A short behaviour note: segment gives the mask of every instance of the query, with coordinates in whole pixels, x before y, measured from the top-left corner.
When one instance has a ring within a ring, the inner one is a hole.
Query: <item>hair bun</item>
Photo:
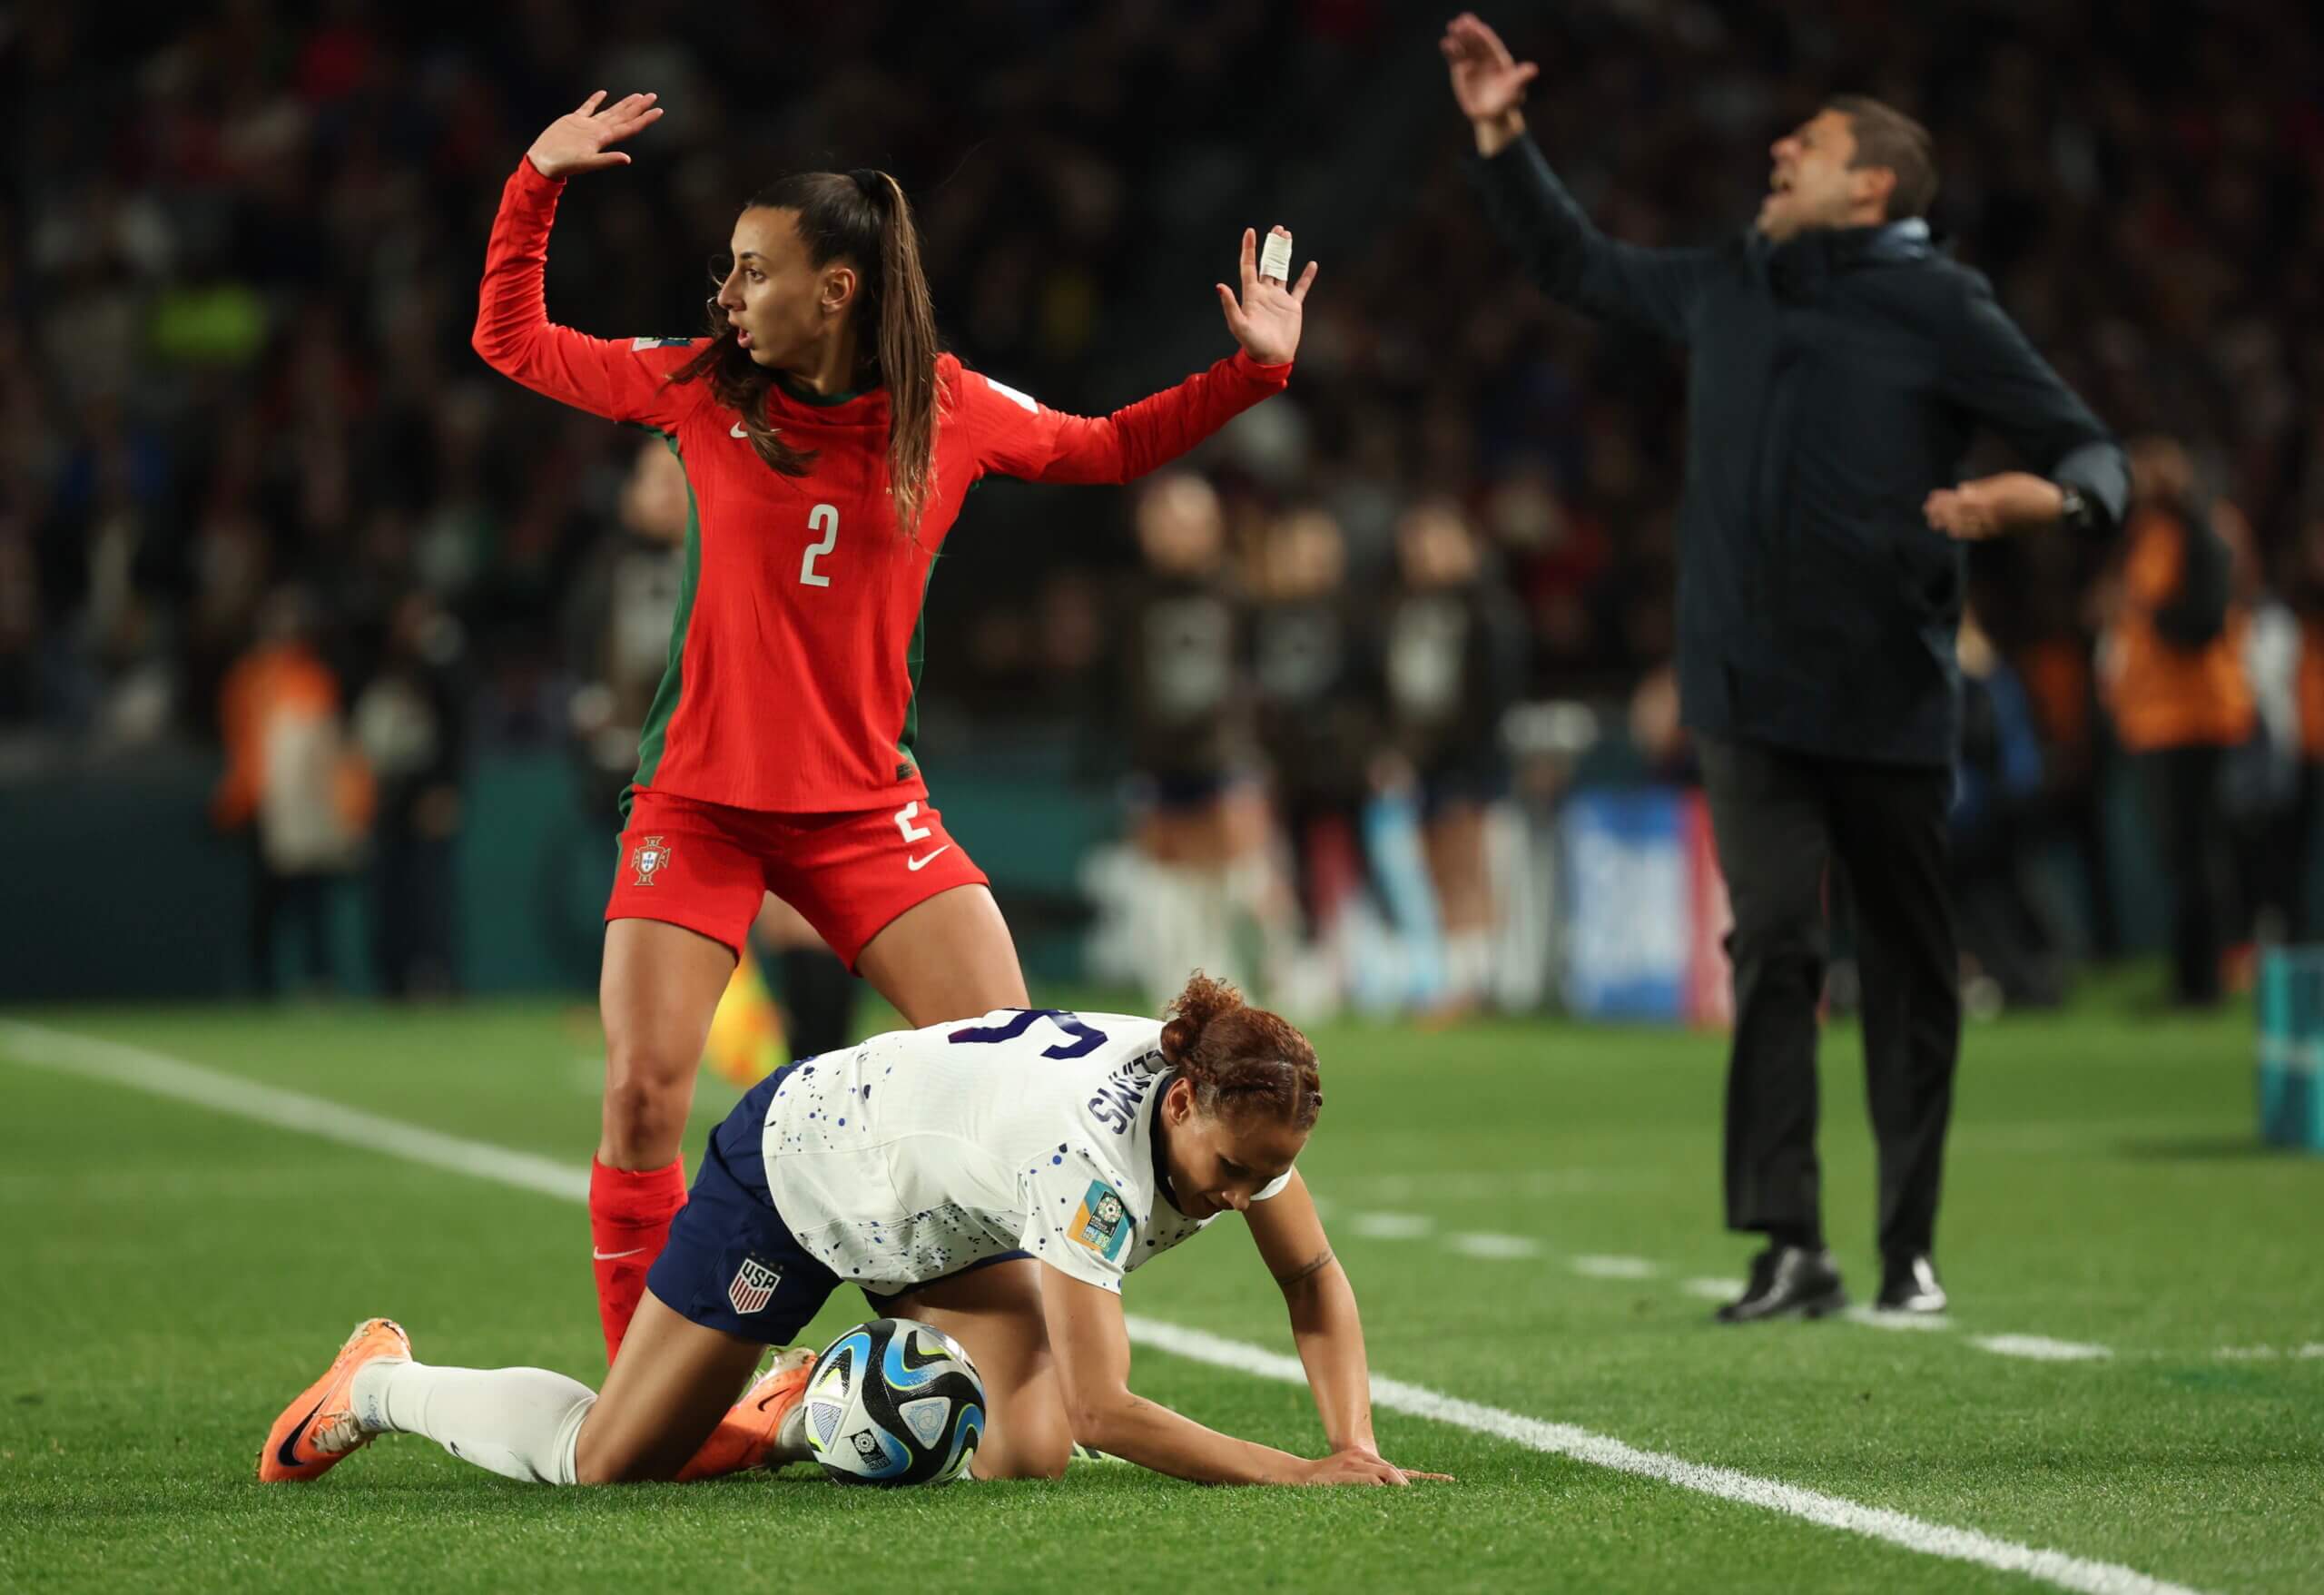
[[[1233,985],[1196,970],[1167,1010],[1161,1038],[1163,1051],[1173,1063],[1183,1067],[1194,1055],[1205,1030],[1220,1016],[1245,1006],[1241,992]]]
[[[1249,1007],[1235,986],[1196,971],[1167,1012],[1159,1044],[1165,1057],[1194,1088],[1197,1104],[1206,1113],[1264,1112],[1305,1130],[1314,1126],[1323,1101],[1314,1047],[1296,1028],[1275,1013]]]

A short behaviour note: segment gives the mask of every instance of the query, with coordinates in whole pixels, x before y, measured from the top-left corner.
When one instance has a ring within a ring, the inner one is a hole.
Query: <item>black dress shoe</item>
[[[1925,1315],[1943,1314],[1949,1302],[1927,1254],[1887,1257],[1884,1262],[1883,1282],[1876,1304],[1878,1311]]]
[[[1753,1258],[1749,1282],[1742,1296],[1718,1308],[1715,1318],[1721,1323],[1746,1323],[1790,1316],[1818,1318],[1841,1310],[1846,1304],[1840,1277],[1829,1251],[1787,1245],[1770,1246]]]

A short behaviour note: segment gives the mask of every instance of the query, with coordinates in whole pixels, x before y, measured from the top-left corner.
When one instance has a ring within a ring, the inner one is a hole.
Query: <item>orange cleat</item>
[[[410,1361],[411,1346],[404,1331],[390,1319],[372,1318],[358,1325],[324,1374],[278,1416],[258,1457],[257,1476],[261,1482],[304,1482],[318,1478],[342,1459],[369,1442],[373,1436],[360,1430],[351,1399],[351,1383],[358,1370],[379,1358]]]
[[[773,1456],[785,1421],[797,1411],[816,1360],[813,1351],[803,1346],[779,1352],[767,1370],[758,1376],[678,1475],[679,1482],[708,1480],[746,1470],[781,1464]]]

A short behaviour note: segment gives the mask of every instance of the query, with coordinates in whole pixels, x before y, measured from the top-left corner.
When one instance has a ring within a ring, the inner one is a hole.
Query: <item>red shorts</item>
[[[864,946],[882,929],[911,907],[956,886],[988,884],[988,878],[950,838],[922,787],[902,789],[895,806],[833,813],[786,814],[739,809],[640,788],[620,842],[617,866],[605,920],[636,918],[678,925],[740,950],[768,891],[795,908],[852,970]]]

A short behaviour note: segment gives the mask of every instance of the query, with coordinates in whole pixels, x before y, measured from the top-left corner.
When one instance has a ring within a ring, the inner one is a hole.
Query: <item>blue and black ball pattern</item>
[[[896,1486],[950,1482],[966,1470],[985,1428],[985,1392],[964,1347],[931,1326],[915,1320],[886,1317],[852,1327],[834,1340],[818,1357],[804,1401],[809,1445],[830,1476],[840,1483]]]

